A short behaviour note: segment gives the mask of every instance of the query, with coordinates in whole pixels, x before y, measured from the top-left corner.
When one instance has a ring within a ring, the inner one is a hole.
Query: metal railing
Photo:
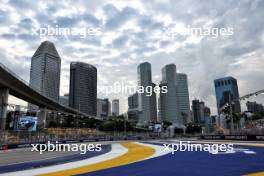
[[[95,130],[89,129],[49,129],[51,130],[33,132],[25,131],[0,131],[0,144],[14,144],[33,143],[37,143],[51,141],[57,141],[78,140],[76,141],[83,140],[87,140],[101,141],[109,140],[107,141],[113,140],[136,139],[148,139],[152,138],[156,136],[156,133],[148,132],[129,132],[129,131],[125,133],[123,132],[103,132]]]

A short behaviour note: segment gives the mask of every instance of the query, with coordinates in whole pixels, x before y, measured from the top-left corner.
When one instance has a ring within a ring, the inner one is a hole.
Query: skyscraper
[[[139,116],[138,97],[139,94],[137,93],[135,93],[131,95],[128,98],[128,119],[131,120],[138,121],[139,117],[137,116]]]
[[[110,115],[111,117],[111,104],[107,98],[103,99],[97,99],[97,117],[102,120],[107,119]]]
[[[158,121],[157,116],[157,108],[156,93],[155,94],[154,89],[156,85],[156,84],[152,83],[152,93],[150,97],[150,110],[151,108],[150,115],[150,121],[155,123],[156,122]]]
[[[157,119],[157,107],[155,101],[156,103],[156,96],[154,91],[151,92],[153,93],[149,96],[144,90],[144,93],[139,93],[138,97],[139,103],[139,112],[140,110],[138,125],[146,124],[149,122],[158,120]],[[153,87],[154,85],[152,82],[151,68],[151,64],[147,62],[144,62],[139,65],[137,69],[138,79],[138,86],[142,86],[145,90],[148,87]]]
[[[247,110],[253,113],[262,112],[264,112],[264,110],[263,105],[256,102],[253,102],[247,101],[246,106],[247,106]]]
[[[206,121],[206,117],[207,119],[208,114],[210,114],[210,109],[207,107],[206,107],[204,102],[202,101],[198,101],[200,100],[196,99],[192,101],[192,110],[194,119],[194,123],[197,124],[204,124]]]
[[[237,81],[235,78],[231,77],[227,77],[223,78],[217,79],[214,81],[215,87],[216,98],[217,104],[218,114],[220,114],[221,108],[227,103],[233,102],[234,104],[232,110],[237,113],[242,111],[241,110],[240,103],[238,99],[239,99],[239,93],[238,88]]]
[[[55,101],[59,102],[60,77],[61,65],[61,59],[53,43],[52,43],[48,41],[43,41],[34,54],[31,60],[30,79],[30,86],[47,97],[54,100]],[[36,110],[36,106],[30,104],[29,107],[30,110]]]
[[[128,106],[129,110],[135,109],[138,108],[138,93],[135,93],[131,95],[128,97]]]
[[[80,111],[92,116],[96,116],[97,110],[97,68],[89,64],[80,62],[72,62],[70,66],[70,86],[69,103],[70,107],[80,110]]]
[[[114,116],[118,116],[119,114],[119,100],[118,99],[114,99],[113,101],[112,99],[112,115]]]
[[[189,98],[188,83],[188,79],[186,74],[182,73],[177,73],[176,77],[177,81],[177,85],[176,83],[177,89],[177,94],[179,107],[181,118],[183,119],[183,123],[185,124],[190,122],[190,105]]]
[[[180,109],[178,101],[177,92],[177,83],[176,68],[175,64],[169,64],[162,68],[162,80],[160,86],[167,86],[167,93],[160,93],[160,111],[162,120],[170,122],[174,124],[183,124],[183,120],[181,115],[180,114]]]

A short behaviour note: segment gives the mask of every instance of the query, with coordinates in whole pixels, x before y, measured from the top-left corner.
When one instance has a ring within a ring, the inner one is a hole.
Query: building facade
[[[113,101],[112,99],[112,115],[114,116],[118,116],[119,114],[119,100],[118,99],[114,99]]]
[[[188,79],[186,74],[182,73],[177,73],[176,77],[177,81],[177,94],[179,107],[180,113],[181,118],[183,119],[183,123],[186,124],[190,122],[191,121],[190,116],[190,103],[189,96],[188,83]]]
[[[107,99],[97,99],[97,118],[103,120],[108,119],[111,115],[111,105],[110,101],[106,98]]]
[[[232,107],[233,112],[239,113],[241,110],[239,98],[239,93],[238,88],[237,81],[235,78],[231,77],[227,77],[223,78],[217,79],[214,81],[216,97],[218,113],[219,115],[221,112],[221,108],[227,103],[234,103],[234,105]]]
[[[160,113],[162,121],[165,121],[170,122],[174,124],[178,124],[182,125],[183,124],[183,120],[181,115],[180,114],[180,107],[178,102],[179,102],[177,95],[177,82],[176,68],[175,64],[169,64],[162,68],[162,80],[160,86],[160,87],[165,86],[167,86],[167,93],[160,93]]]
[[[139,109],[140,113],[139,114],[138,125],[145,125],[153,121],[157,121],[157,107],[155,101],[156,103],[156,96],[154,91],[151,92],[153,93],[149,96],[144,90],[144,93],[139,93],[138,96],[138,101]],[[146,88],[147,87],[153,87],[154,85],[152,82],[151,68],[151,64],[147,62],[144,62],[139,65],[137,69],[138,79],[138,86],[142,86],[145,90]]]
[[[206,106],[204,102],[197,99],[196,99],[192,101],[192,108],[193,118],[193,122],[198,125],[201,125],[206,123],[208,117],[209,119],[210,115],[210,108]]]
[[[80,62],[72,62],[70,66],[70,85],[69,102],[69,106],[76,109],[80,110],[82,112],[92,116],[96,116],[97,110],[97,68],[89,64]]]
[[[43,41],[36,51],[31,59],[30,80],[30,87],[31,87],[39,92],[45,96],[59,103],[60,78],[61,66],[61,59],[53,43],[48,41]],[[29,110],[34,111],[38,110],[38,107],[34,105],[30,104],[29,105]]]
[[[247,110],[253,113],[264,112],[264,110],[263,105],[256,102],[251,102],[247,101],[246,106],[247,106]]]
[[[139,118],[139,111],[138,106],[139,108],[138,99],[138,93],[135,93],[131,95],[128,98],[128,119],[131,120],[135,121],[137,122]]]

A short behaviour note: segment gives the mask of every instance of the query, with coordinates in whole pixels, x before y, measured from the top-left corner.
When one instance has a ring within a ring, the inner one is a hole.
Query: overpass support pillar
[[[8,101],[9,89],[5,88],[0,88],[0,130],[5,130],[6,122],[7,111]]]
[[[38,115],[38,129],[42,129],[46,127],[46,121],[47,113],[47,109],[45,108],[40,108],[40,111]]]

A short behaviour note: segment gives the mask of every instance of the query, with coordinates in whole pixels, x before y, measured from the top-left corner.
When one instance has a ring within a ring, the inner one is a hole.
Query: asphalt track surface
[[[186,152],[178,151],[173,154],[171,153],[161,153],[163,148],[163,143],[176,143],[176,141],[151,141],[141,142],[140,143],[136,142],[118,142],[118,144],[109,145],[105,145],[100,154],[99,152],[86,154],[86,156],[78,154],[72,154],[64,156],[59,156],[55,158],[15,164],[11,165],[0,166],[0,175],[35,175],[28,171],[35,171],[29,166],[37,167],[41,167],[45,168],[45,173],[37,174],[36,175],[49,176],[71,175],[90,176],[161,176],[190,175],[197,176],[201,175],[206,176],[216,175],[217,176],[235,176],[237,175],[264,176],[264,144],[255,142],[219,141],[192,141],[199,143],[235,143],[235,151],[231,153],[224,153],[212,154],[208,152]],[[81,161],[85,161],[87,158],[91,160],[90,164],[74,167],[77,160]],[[64,170],[59,170],[55,172],[49,169],[49,165],[61,166]],[[60,164],[64,162],[72,163],[73,167],[70,168],[65,168]],[[101,156],[106,156],[104,160],[96,161],[96,158]],[[119,147],[122,151],[117,151],[113,145],[120,145]],[[21,172],[15,172],[13,171],[26,170]],[[106,158],[111,154],[112,153],[112,157]],[[47,165],[42,165],[43,161]],[[12,155],[11,151],[8,155]]]
[[[54,155],[52,158],[48,158],[40,160],[23,162],[5,165],[0,166],[0,173],[4,173],[8,172],[19,171],[29,169],[36,168],[53,165],[58,164],[66,163],[68,162],[72,162],[84,159],[90,158],[109,152],[111,149],[111,145],[103,145],[102,147],[102,151],[98,152],[88,152],[85,154],[81,155],[78,153],[70,154],[68,154],[72,152],[68,152],[67,153],[66,155],[62,155],[61,153],[62,153],[65,154],[66,152],[61,152],[60,154],[61,156],[54,157]],[[45,152],[45,154],[49,153],[53,153],[51,152]]]

